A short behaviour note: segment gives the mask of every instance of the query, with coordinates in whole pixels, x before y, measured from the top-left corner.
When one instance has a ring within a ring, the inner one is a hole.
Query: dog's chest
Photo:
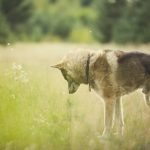
[[[93,86],[94,91],[100,96],[103,97],[103,88],[104,88],[102,84],[101,85],[102,82],[100,80],[96,79]]]
[[[116,80],[116,71],[118,66],[117,57],[113,51],[110,51],[106,52],[103,56],[103,58],[101,57],[102,58],[98,60],[95,65],[95,74],[93,86],[94,91],[99,95],[103,97],[107,96],[111,96],[109,95],[113,94],[115,88],[116,90],[117,85]]]

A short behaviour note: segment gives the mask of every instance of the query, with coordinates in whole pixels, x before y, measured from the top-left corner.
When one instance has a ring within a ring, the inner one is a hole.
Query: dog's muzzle
[[[69,94],[72,94],[76,92],[79,87],[79,84],[78,84],[74,82],[70,83],[68,83],[68,86]]]

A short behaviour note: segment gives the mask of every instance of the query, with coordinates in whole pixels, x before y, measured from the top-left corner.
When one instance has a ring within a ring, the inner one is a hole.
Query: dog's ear
[[[59,69],[65,69],[65,64],[66,63],[62,62],[55,65],[52,65],[51,67]]]

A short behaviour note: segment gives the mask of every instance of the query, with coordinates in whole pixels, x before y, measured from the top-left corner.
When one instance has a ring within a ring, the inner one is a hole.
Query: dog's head
[[[51,66],[60,70],[64,78],[68,83],[68,86],[69,94],[72,94],[76,92],[80,85],[80,82],[78,81],[77,74],[74,69],[70,63],[70,62],[65,59],[64,58],[61,62],[53,66]]]
[[[80,85],[80,83],[76,81],[76,79],[70,74],[72,73],[68,73],[70,72],[65,69],[61,69],[62,74],[64,78],[68,83],[68,86],[69,94],[71,94],[76,92]]]
[[[61,71],[64,78],[68,83],[68,89],[70,94],[75,93],[79,87],[81,83],[87,84],[85,71],[88,55],[89,55],[89,51],[81,50],[76,50],[78,51],[71,52],[66,55],[67,56],[63,58],[61,62],[51,67],[53,67],[59,69]]]

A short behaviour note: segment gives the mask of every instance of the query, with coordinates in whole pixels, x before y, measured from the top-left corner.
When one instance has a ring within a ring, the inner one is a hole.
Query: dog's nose
[[[75,93],[75,92],[74,88],[73,90],[69,89],[69,94],[71,94]]]
[[[69,89],[69,94],[73,94],[74,92],[75,91],[70,91]]]

